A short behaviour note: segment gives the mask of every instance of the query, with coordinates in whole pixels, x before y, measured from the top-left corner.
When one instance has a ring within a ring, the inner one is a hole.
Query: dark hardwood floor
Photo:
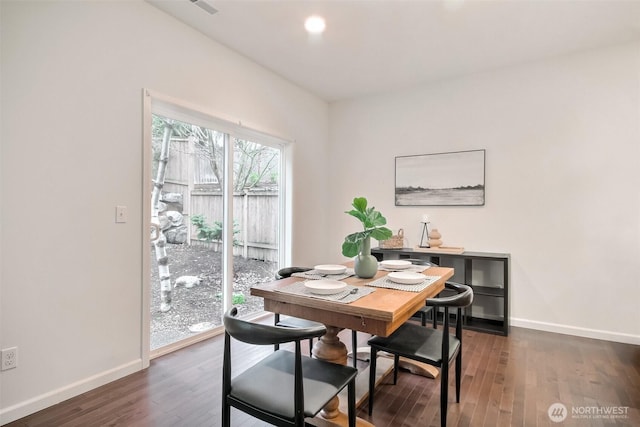
[[[613,425],[640,426],[640,346],[636,346],[535,331],[513,327],[509,338],[465,330],[463,340],[463,370],[461,402],[455,403],[453,368],[450,377],[450,393],[448,415],[450,426],[545,426],[557,425],[588,426]],[[221,417],[221,388],[220,383],[223,340],[220,336],[153,360],[149,369],[111,383],[7,425],[12,426],[219,426]],[[396,387],[390,384],[390,378],[377,390],[374,414],[369,418],[366,403],[361,407],[358,415],[379,427],[439,426],[439,382],[401,371]],[[234,352],[242,356],[235,361],[235,368],[242,369],[272,351],[271,347],[247,347],[247,351]],[[567,418],[561,423],[553,423],[548,414],[549,406],[561,402],[567,409]],[[235,410],[232,414],[232,426],[254,427],[265,425]],[[350,331],[343,331],[343,342],[350,343]],[[366,345],[367,335],[359,333],[360,345]]]

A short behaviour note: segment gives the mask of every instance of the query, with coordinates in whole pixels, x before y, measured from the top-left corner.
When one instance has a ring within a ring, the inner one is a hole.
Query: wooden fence
[[[191,223],[191,216],[203,214],[208,224],[223,220],[223,198],[220,190],[215,189],[216,185],[206,184],[211,182],[211,177],[202,163],[202,159],[188,153],[194,152],[188,148],[188,141],[182,141],[172,141],[169,161],[167,165],[164,192],[177,193],[182,195],[184,207],[182,212],[189,230],[188,243],[206,244],[211,246],[213,250],[218,250],[219,242],[202,242],[197,239],[197,230]],[[239,244],[234,247],[234,255],[274,262],[278,261],[278,243],[280,205],[278,192],[273,190],[258,190],[234,194],[233,201],[233,213],[234,227],[240,231],[234,237]]]

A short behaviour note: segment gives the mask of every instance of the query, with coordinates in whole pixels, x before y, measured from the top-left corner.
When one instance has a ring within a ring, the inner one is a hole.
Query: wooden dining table
[[[250,291],[252,295],[262,297],[264,301],[264,310],[319,322],[326,326],[327,332],[314,345],[313,356],[319,359],[341,364],[347,364],[348,355],[347,348],[338,335],[341,330],[349,329],[382,336],[388,336],[417,312],[420,308],[424,307],[426,299],[436,296],[444,289],[444,283],[454,275],[453,268],[431,266],[422,273],[428,276],[440,276],[437,280],[419,292],[406,291],[376,287],[375,291],[350,303],[339,302],[278,291],[298,281],[309,280],[299,277],[291,277],[253,286]],[[347,417],[341,409],[339,400],[336,396],[320,413],[321,420],[315,425],[347,425]],[[363,286],[388,274],[388,271],[379,270],[372,279],[364,279],[354,276],[341,280],[351,286]],[[361,383],[358,391],[360,403],[365,399],[369,389]],[[373,426],[368,421],[358,418],[358,426]],[[359,373],[358,378],[368,380],[368,375],[364,371]],[[350,268],[353,262],[344,264]]]

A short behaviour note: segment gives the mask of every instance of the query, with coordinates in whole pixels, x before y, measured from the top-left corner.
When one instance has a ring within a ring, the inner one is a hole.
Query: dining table
[[[445,282],[453,277],[454,269],[449,267],[429,266],[422,272],[430,281],[420,288],[396,286],[392,288],[379,285],[388,281],[386,277],[391,271],[379,267],[374,277],[365,279],[352,275],[340,279],[354,292],[348,292],[348,297],[330,298],[313,295],[300,291],[305,282],[323,277],[321,276],[296,276],[254,285],[250,291],[251,295],[263,298],[265,311],[316,321],[325,325],[327,331],[313,346],[313,356],[319,359],[346,365],[348,358],[347,346],[342,342],[338,334],[344,328],[387,337],[425,305],[425,299],[434,297],[443,291]],[[339,397],[335,397],[311,423],[318,426],[333,425],[347,426],[347,417],[340,405]],[[356,386],[358,403],[365,401],[368,393],[368,367],[358,373],[359,380]],[[356,425],[364,427],[374,425],[358,417]],[[377,368],[384,370],[381,376],[389,372],[392,365],[383,364]],[[353,272],[353,261],[344,264],[349,272]],[[352,357],[356,357],[355,348]]]

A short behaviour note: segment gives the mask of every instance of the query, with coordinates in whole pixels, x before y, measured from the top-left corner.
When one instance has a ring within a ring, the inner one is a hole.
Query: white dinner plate
[[[318,265],[314,267],[314,270],[319,274],[333,275],[342,274],[346,272],[346,266],[340,265]]]
[[[387,277],[392,281],[396,283],[403,284],[418,284],[423,282],[426,280],[426,276],[422,274],[413,272],[393,272],[389,273]]]
[[[383,260],[385,261],[380,261],[380,265],[388,269],[399,270],[405,269],[411,266],[413,264],[409,261],[403,260]]]
[[[328,280],[310,280],[305,283],[305,287],[310,290],[311,293],[322,295],[329,295],[336,294],[342,292],[346,288],[347,284],[341,281],[332,280],[326,279]]]

